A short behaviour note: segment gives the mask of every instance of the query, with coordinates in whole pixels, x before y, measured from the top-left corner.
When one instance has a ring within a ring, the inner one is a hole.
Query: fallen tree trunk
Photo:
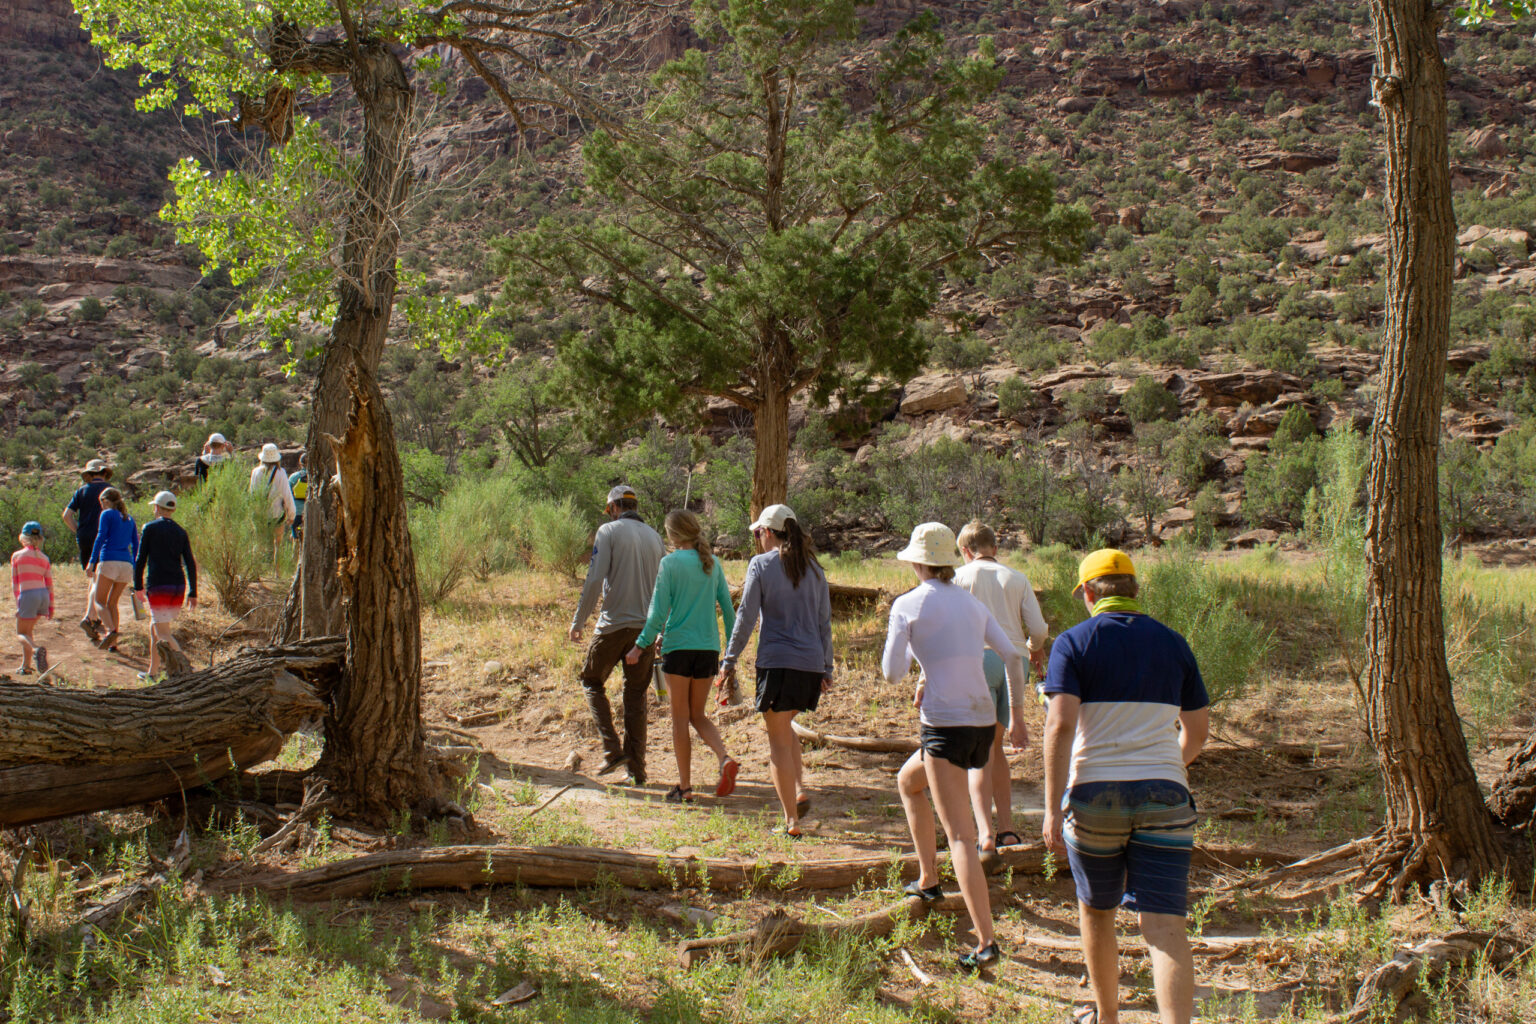
[[[879,588],[841,584],[828,581],[830,606],[833,612],[840,615],[855,612],[860,612],[876,606],[887,597],[885,592]],[[742,592],[741,586],[733,586],[729,589],[734,603],[739,604]]]
[[[882,753],[913,753],[918,749],[919,743],[912,739],[833,735],[814,730],[793,719],[791,725],[794,732],[800,738],[815,745],[831,745],[858,751]]]
[[[209,670],[182,674],[145,689],[68,690],[17,683],[0,683],[0,826],[17,826],[75,814],[133,805],[181,793],[277,755],[289,733],[323,710],[322,698],[339,674],[344,647],[341,640],[328,638],[284,646],[250,649]]]
[[[380,852],[303,871],[274,873],[223,881],[209,887],[219,892],[254,889],[300,901],[352,898],[422,889],[467,887],[514,883],[531,887],[574,888],[609,882],[636,889],[705,888],[723,893],[759,888],[793,892],[845,888],[858,882],[887,875],[894,864],[902,879],[918,877],[917,856],[876,855],[821,861],[799,861],[782,858],[747,860],[666,856],[586,847],[453,846]],[[1043,846],[1009,847],[999,852],[1001,864],[1018,872],[1039,873],[1046,863]]]
[[[934,901],[928,901],[916,896],[907,896],[885,908],[848,919],[823,923],[812,923],[792,918],[782,909],[774,910],[749,929],[729,934],[684,940],[678,944],[678,957],[683,968],[690,968],[711,955],[722,954],[737,959],[758,959],[792,953],[809,939],[850,935],[865,937],[883,937],[890,934],[899,922],[923,918],[932,913],[959,913],[965,910],[963,899],[958,893]]]

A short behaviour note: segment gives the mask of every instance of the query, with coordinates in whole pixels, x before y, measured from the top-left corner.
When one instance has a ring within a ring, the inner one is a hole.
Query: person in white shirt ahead
[[[996,710],[983,671],[983,647],[990,647],[1004,658],[1009,688],[1013,742],[1022,748],[1028,741],[1021,710],[1026,679],[1021,654],[983,603],[952,582],[959,559],[954,533],[941,523],[925,523],[915,527],[908,545],[896,558],[910,563],[920,583],[893,602],[882,663],[884,677],[894,683],[905,677],[915,656],[923,672],[913,702],[920,710],[920,749],[899,771],[898,786],[920,865],[920,875],[904,892],[932,901],[941,898],[933,817],[922,792],[929,788],[948,840],[957,880],[976,933],[977,948],[960,956],[960,966],[974,971],[1001,958],[994,936],[985,876],[977,852],[977,831],[967,794],[979,799],[997,725]]]
[[[276,444],[265,443],[260,454],[260,462],[252,471],[249,489],[251,493],[260,495],[264,493],[268,500],[268,517],[274,528],[274,561],[276,561],[281,544],[296,516],[296,508],[286,472],[281,465],[281,454]]]
[[[972,594],[987,607],[1017,649],[1027,650],[1032,667],[1044,676],[1047,628],[1032,586],[1027,576],[998,562],[996,533],[986,524],[974,520],[962,527],[957,539],[965,565],[955,571],[955,583]],[[1011,809],[1011,776],[1004,749],[1002,729],[1011,724],[1003,660],[996,652],[986,650],[983,664],[986,680],[994,700],[999,727],[985,771],[986,780],[982,794],[973,804],[983,856],[1002,846],[1022,844],[1022,838],[1014,828]],[[993,804],[997,813],[994,831]]]

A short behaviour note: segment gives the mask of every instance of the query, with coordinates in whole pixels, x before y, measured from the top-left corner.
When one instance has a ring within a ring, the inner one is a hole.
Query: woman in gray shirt
[[[761,618],[762,628],[756,655],[756,709],[763,714],[769,741],[771,777],[783,809],[785,834],[795,839],[801,835],[799,821],[810,805],[804,789],[801,744],[791,725],[797,712],[815,710],[821,694],[830,688],[833,668],[829,590],[826,577],[791,509],[782,504],[766,507],[750,528],[763,552],[749,563],[735,627],[721,665],[720,686],[733,684],[736,662]]]

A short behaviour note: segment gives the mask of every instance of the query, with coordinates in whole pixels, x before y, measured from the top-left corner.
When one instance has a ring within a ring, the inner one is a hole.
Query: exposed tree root
[[[1289,877],[1307,873],[1315,869],[1355,855],[1363,850],[1372,838],[1366,837],[1348,842],[1259,874],[1244,878],[1229,884],[1215,887],[1215,891],[1228,891],[1270,886],[1276,882]]]
[[[575,888],[610,882],[636,889],[706,888],[720,893],[758,888],[798,891],[845,888],[862,881],[884,877],[894,868],[903,879],[918,876],[917,856],[880,855],[820,861],[798,861],[781,858],[750,860],[672,857],[617,850],[576,847],[452,846],[380,852],[299,872],[277,872],[222,881],[210,887],[216,891],[254,889],[301,901],[353,898],[419,889],[460,888],[499,884],[519,884],[532,887]],[[1007,848],[999,852],[999,864],[1020,873],[1039,873],[1045,868],[1045,850],[1039,845]]]
[[[1493,959],[1507,960],[1512,953],[1514,943],[1487,932],[1456,932],[1441,938],[1433,939],[1399,950],[1397,954],[1370,974],[1357,992],[1354,1004],[1344,1019],[1356,1022],[1370,1018],[1381,1009],[1385,1009],[1385,1019],[1396,1019],[1426,983],[1485,952]]]

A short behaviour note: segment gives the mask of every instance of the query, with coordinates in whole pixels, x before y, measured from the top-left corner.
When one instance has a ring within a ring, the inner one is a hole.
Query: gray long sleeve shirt
[[[824,574],[810,566],[797,588],[790,582],[777,549],[753,558],[749,564],[734,628],[721,667],[734,667],[761,616],[762,628],[754,664],[759,668],[783,668],[832,675],[833,661],[829,588]]]
[[[627,628],[640,628],[644,626],[661,559],[666,552],[659,535],[633,512],[627,512],[617,519],[602,525],[597,531],[592,556],[578,607],[571,623],[571,629],[580,629],[601,600],[602,608],[595,629],[597,636]]]

